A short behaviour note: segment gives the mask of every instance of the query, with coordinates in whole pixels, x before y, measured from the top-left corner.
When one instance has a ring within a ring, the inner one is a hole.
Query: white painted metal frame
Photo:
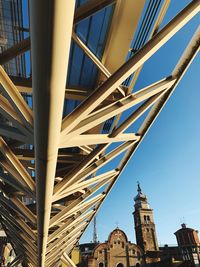
[[[171,95],[199,50],[200,38],[200,28],[197,31],[171,75],[133,93],[121,86],[122,82],[134,72],[137,77],[142,66],[153,54],[200,11],[200,0],[194,0],[158,33],[158,29],[170,1],[165,1],[155,25],[151,38],[133,57],[122,65],[115,73],[111,74],[102,63],[80,39],[73,30],[73,24],[116,1],[103,0],[101,1],[91,0],[79,10],[75,10],[75,0],[45,1],[36,0],[30,2],[31,20],[31,46],[33,75],[32,80],[32,89],[27,89],[33,92],[33,109],[32,111],[23,98],[19,87],[14,84],[0,65],[0,92],[0,114],[9,121],[9,127],[0,129],[0,192],[0,221],[15,250],[17,257],[9,266],[14,266],[21,261],[24,266],[56,266],[61,260],[70,266],[75,267],[69,256],[70,252],[79,239],[98,210],[119,176]],[[63,105],[66,94],[66,80],[71,37],[73,39],[106,77],[105,82],[100,86],[86,98],[81,96],[82,103],[70,114],[62,120]],[[113,129],[107,135],[95,130],[97,126],[101,125],[111,118],[121,116],[126,110],[130,110],[129,115],[120,124],[114,123]],[[0,57],[0,61],[4,62],[27,49],[27,40],[22,48],[16,46]],[[146,113],[147,115],[138,131],[133,133],[128,129]],[[103,166],[121,156],[120,162],[116,168],[105,172]],[[79,153],[73,151],[73,147],[79,148]],[[32,145],[23,148],[23,144]],[[136,77],[130,84],[134,85]]]

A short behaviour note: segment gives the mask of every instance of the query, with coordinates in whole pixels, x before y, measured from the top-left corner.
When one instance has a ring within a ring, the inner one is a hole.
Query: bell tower
[[[136,197],[134,198],[135,204],[134,206],[135,210],[133,213],[135,226],[136,239],[137,245],[138,245],[145,251],[143,252],[152,251],[157,251],[159,250],[158,245],[155,227],[153,216],[153,211],[150,207],[148,203],[146,195],[143,194],[139,183],[138,182],[137,189],[138,193]]]

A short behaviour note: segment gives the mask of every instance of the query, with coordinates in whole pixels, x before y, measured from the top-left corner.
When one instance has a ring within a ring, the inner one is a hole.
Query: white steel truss
[[[22,86],[12,81],[1,65],[0,68],[0,113],[10,124],[0,127],[0,221],[15,250],[17,256],[10,266],[15,266],[22,262],[23,266],[55,266],[61,260],[70,266],[75,266],[69,257],[71,250],[78,241],[134,153],[158,115],[175,89],[199,50],[200,42],[200,29],[198,29],[171,75],[135,92],[130,93],[143,64],[162,46],[200,11],[200,0],[194,0],[177,15],[162,30],[158,30],[170,1],[165,1],[150,36],[150,40],[114,73],[110,73],[106,67],[76,34],[73,27],[82,20],[108,5],[117,1],[105,0],[90,0],[84,5],[79,8],[75,9],[75,0],[45,1],[35,0],[30,2],[30,14],[31,38],[3,52],[0,56],[0,63],[4,63],[29,49],[31,43],[32,65],[32,84]],[[105,78],[104,82],[95,89],[92,93],[78,89],[66,88],[66,84],[71,38],[94,63]],[[62,119],[65,98],[82,100],[79,106],[68,115]],[[102,134],[98,126],[115,117],[113,126],[108,134]],[[102,167],[120,156],[120,162],[115,168],[104,172]],[[23,92],[33,93],[33,110],[29,107],[22,95]],[[140,128],[135,132],[129,132],[130,127],[139,119],[143,119]],[[125,88],[122,84],[134,72],[129,88]],[[130,114],[119,124],[119,118],[126,110],[130,110]],[[79,149],[74,152],[74,147]]]

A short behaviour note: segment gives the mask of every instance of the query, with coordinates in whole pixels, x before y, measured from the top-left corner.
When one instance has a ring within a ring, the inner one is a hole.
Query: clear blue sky
[[[200,118],[199,120],[200,108],[199,102],[200,96],[200,59],[198,55],[184,77],[171,98],[154,124],[134,156],[131,160],[112,191],[104,203],[97,216],[97,225],[99,240],[104,242],[110,233],[117,225],[126,232],[129,240],[135,242],[135,236],[132,212],[134,203],[133,198],[136,194],[136,181],[139,180],[141,184],[142,190],[148,197],[149,202],[154,211],[154,217],[156,225],[158,241],[163,244],[176,244],[174,233],[180,226],[183,221],[190,227],[200,230],[200,152]],[[136,86],[138,89],[169,75],[173,69],[177,61],[200,22],[200,15],[198,15],[190,22],[153,56],[145,65]],[[171,18],[191,1],[186,0],[176,1],[172,0],[163,25],[167,23]],[[82,237],[81,242],[90,242],[92,239],[92,226],[90,226],[87,231]]]

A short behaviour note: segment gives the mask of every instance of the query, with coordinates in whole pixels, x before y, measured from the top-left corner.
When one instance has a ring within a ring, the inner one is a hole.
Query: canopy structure
[[[200,43],[200,28],[196,31],[188,46],[171,74],[144,88],[135,91],[134,86],[144,63],[196,15],[200,10],[200,0],[193,0],[164,27],[160,26],[170,4],[169,0],[158,1],[116,0],[90,0],[86,1],[64,0],[42,0],[27,1],[1,0],[0,5],[0,45],[1,49],[0,60],[0,176],[0,222],[14,249],[17,256],[9,266],[16,266],[20,263],[24,266],[59,266],[61,260],[69,265],[73,265],[69,257],[71,251],[78,241],[93,218],[123,170],[177,86],[198,52]],[[141,124],[135,132],[130,130],[134,123]],[[133,37],[135,41],[132,47],[131,43]]]

